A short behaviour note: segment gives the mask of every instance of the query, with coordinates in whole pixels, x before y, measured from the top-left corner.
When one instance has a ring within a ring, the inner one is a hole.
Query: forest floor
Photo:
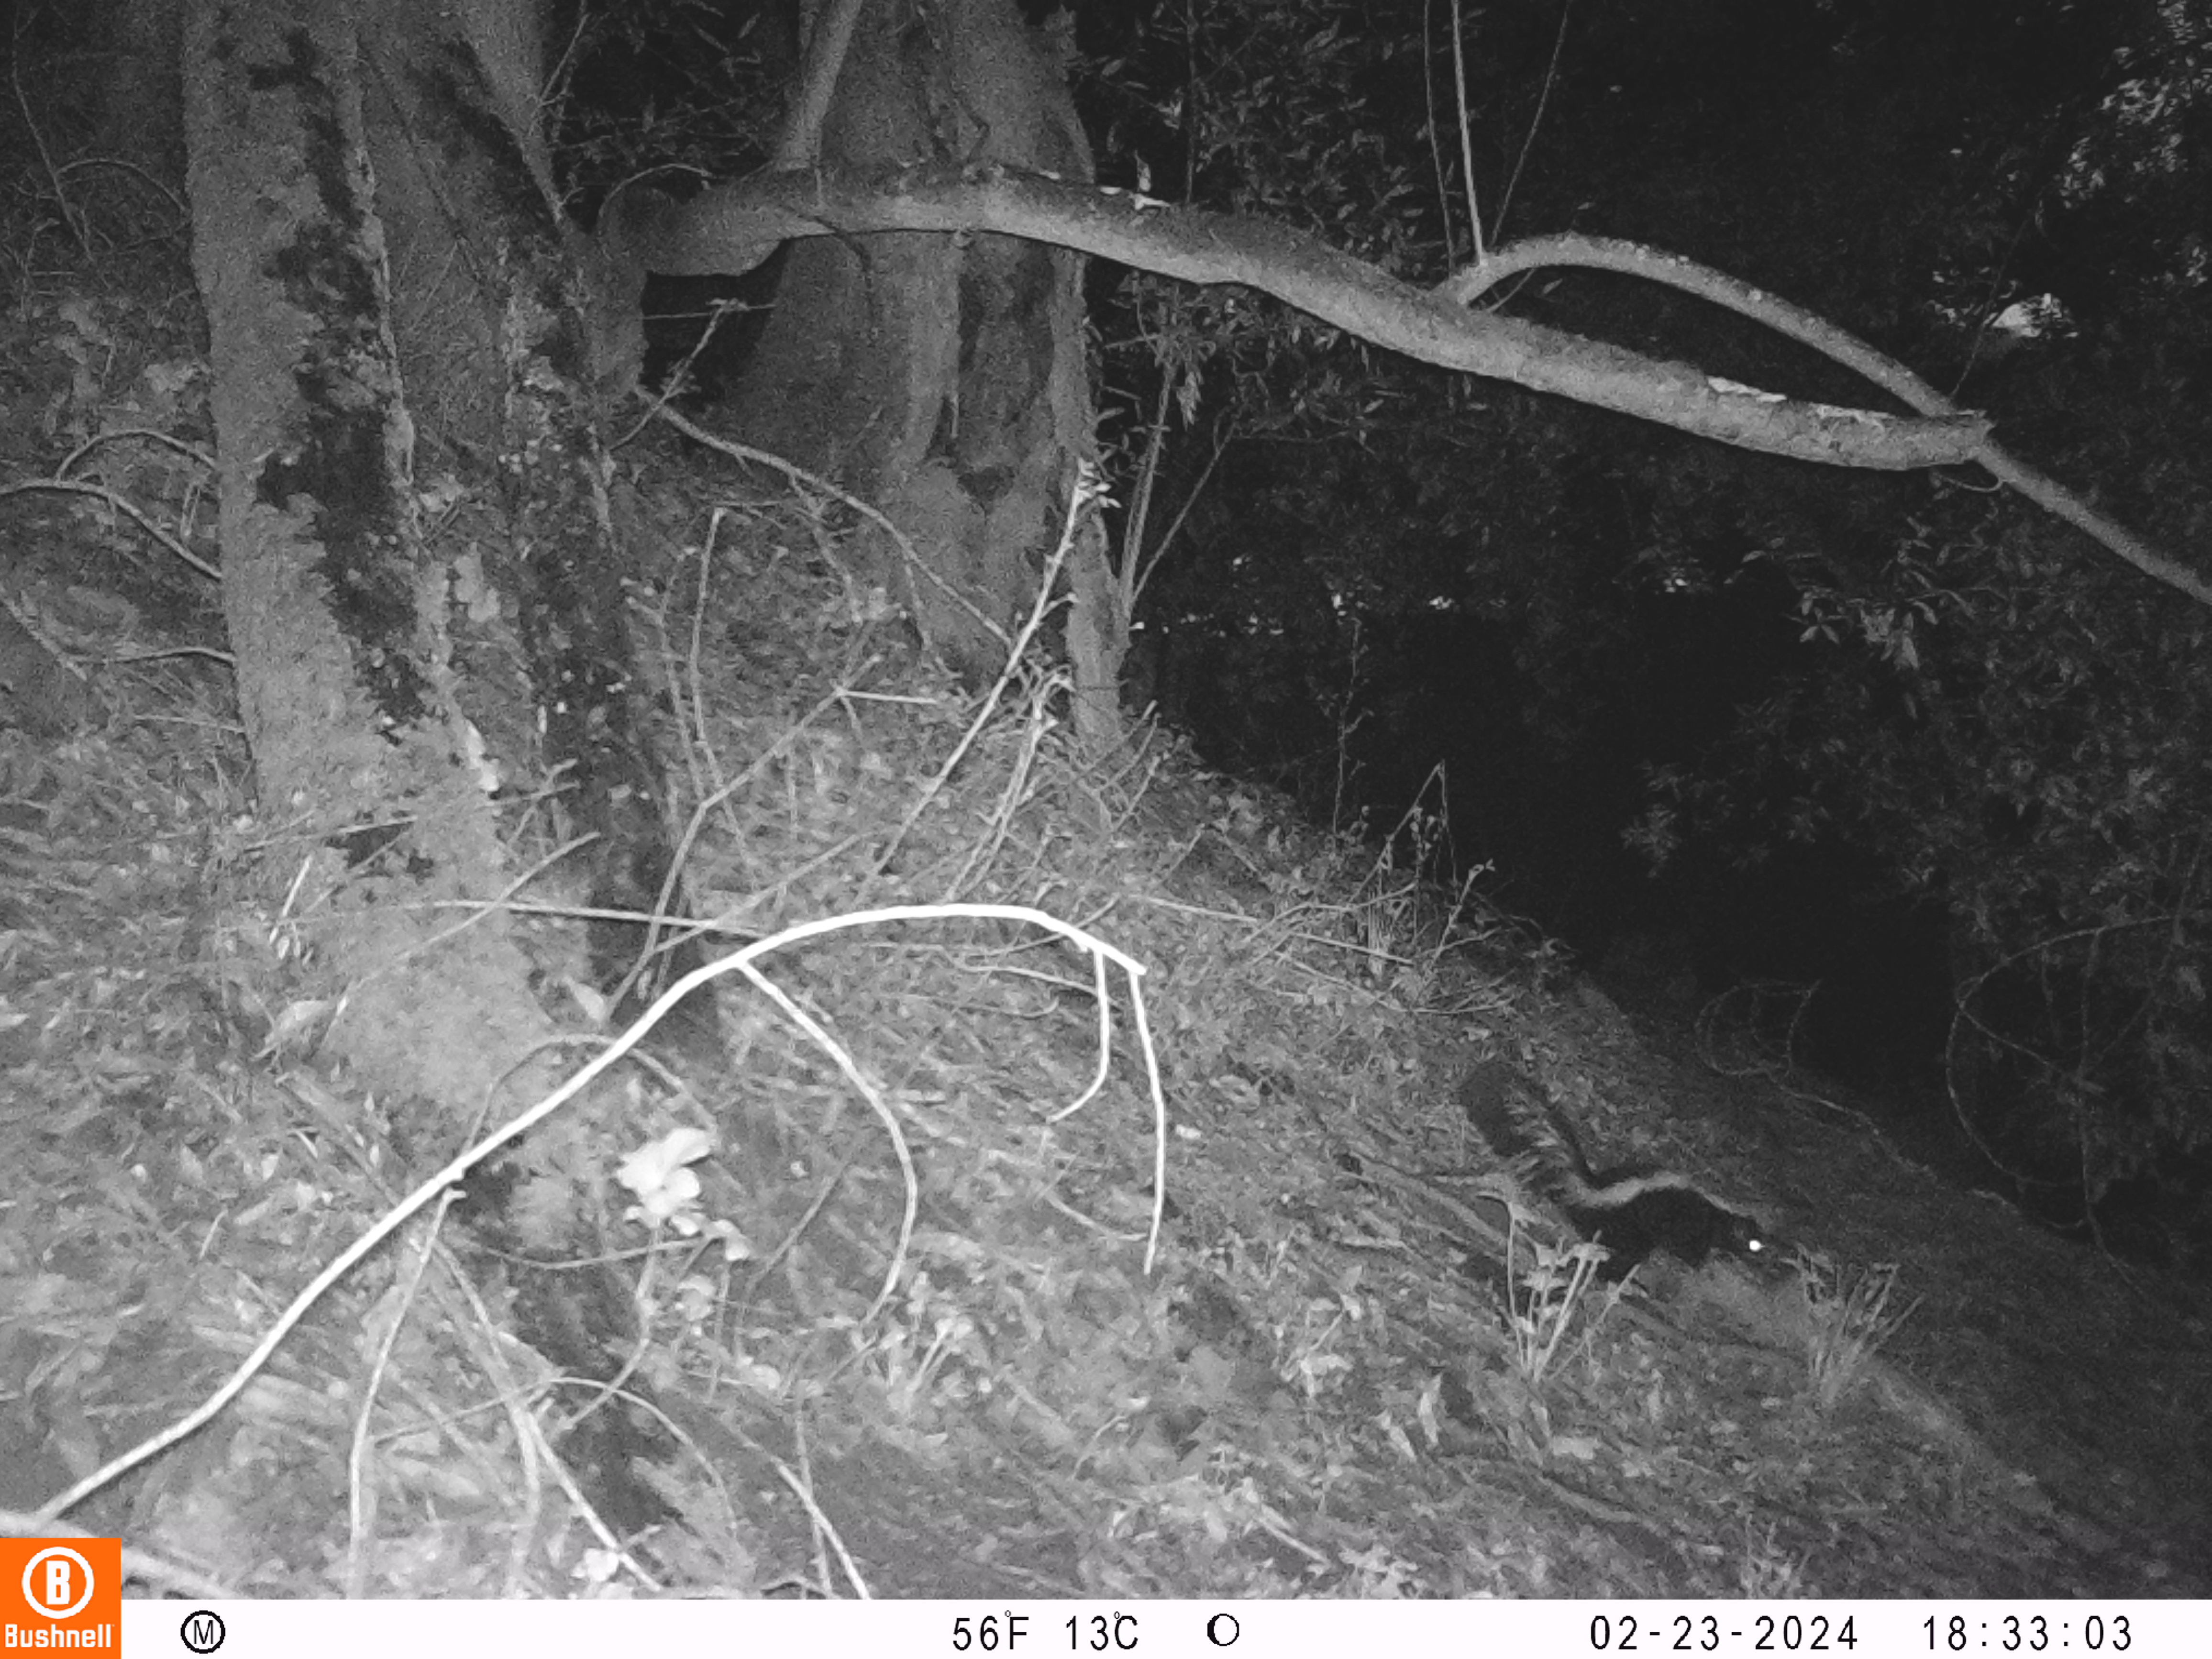
[[[1622,1007],[1521,929],[1425,886],[1372,847],[1299,825],[1279,799],[1205,771],[1164,739],[1102,768],[1065,738],[1048,675],[1013,676],[994,714],[919,662],[840,573],[836,530],[793,503],[744,501],[649,442],[623,458],[642,512],[693,549],[710,504],[735,513],[707,603],[684,560],[640,586],[637,623],[678,689],[712,713],[678,781],[680,811],[732,785],[685,869],[699,911],[750,935],[893,902],[1017,904],[1059,918],[1145,964],[1143,1024],[1116,969],[1103,1087],[1093,957],[1048,928],[972,920],[854,928],[762,963],[869,1086],[768,1002],[725,995],[722,1066],[639,1071],[635,1132],[607,1143],[602,1258],[630,1287],[598,1378],[580,1378],[513,1340],[516,1265],[471,1243],[465,1218],[415,1226],[343,1279],[207,1427],[72,1507],[70,1520],[145,1552],[142,1589],[203,1582],[257,1595],[775,1594],[925,1595],[2181,1596],[2212,1590],[2212,1313],[2204,1288],[2073,1247],[1913,1166],[1838,1091]],[[85,496],[29,490],[0,498],[0,1512],[14,1525],[209,1395],[313,1275],[459,1146],[482,1103],[368,1101],[318,1044],[332,1013],[293,994],[315,920],[270,905],[283,879],[254,799],[211,584]],[[1620,1294],[1558,1279],[1499,1202],[1453,1094],[1474,1061],[1502,1059],[1583,1121],[1607,1153],[1666,1158],[1759,1200],[1810,1255],[1782,1275],[1650,1264]],[[13,324],[2,485],[49,476],[77,438],[128,426],[204,431],[157,358],[118,385],[95,317],[27,307]],[[82,476],[190,533],[208,479],[164,444],[118,440]],[[544,994],[579,1036],[602,1036],[590,990],[549,969]],[[895,878],[875,866],[906,824]]]

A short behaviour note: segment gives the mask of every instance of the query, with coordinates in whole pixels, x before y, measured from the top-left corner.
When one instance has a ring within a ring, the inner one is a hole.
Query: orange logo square
[[[118,1655],[120,1650],[121,1562],[119,1540],[112,1538],[0,1538],[0,1650]]]

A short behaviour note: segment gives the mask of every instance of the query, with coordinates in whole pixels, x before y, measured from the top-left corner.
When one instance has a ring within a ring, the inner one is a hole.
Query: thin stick
[[[1040,580],[1030,617],[1009,647],[1006,664],[960,741],[907,813],[871,872],[872,878],[883,873],[921,814],[933,801],[981,732],[1019,668],[1029,644],[1059,601],[1053,597],[1058,577],[1073,548],[1076,526],[1090,498],[1087,465],[1070,498],[1061,534]]]
[[[658,416],[690,438],[732,459],[769,467],[796,483],[841,501],[877,526],[890,538],[910,568],[965,611],[971,618],[1004,644],[1008,641],[1004,629],[944,579],[920,555],[909,540],[879,508],[830,481],[777,455],[709,432],[665,404],[653,410]]]
[[[1456,126],[1461,152],[1463,189],[1467,198],[1471,228],[1473,258],[1479,265],[1485,256],[1486,246],[1474,176],[1469,131],[1470,120],[1463,41],[1463,27],[1460,0],[1451,0],[1452,24],[1452,50],[1455,84]]]

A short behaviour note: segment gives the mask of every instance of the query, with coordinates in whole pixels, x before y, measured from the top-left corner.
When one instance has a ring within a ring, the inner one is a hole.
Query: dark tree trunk
[[[652,910],[668,872],[659,775],[641,735],[618,562],[606,511],[578,276],[530,115],[539,77],[533,15],[521,3],[381,9],[365,75],[344,7],[264,3],[227,10],[196,5],[187,58],[195,259],[210,320],[224,483],[225,586],[246,723],[265,802],[283,802],[316,854],[303,896],[348,921],[319,943],[346,995],[331,1037],[378,1088],[473,1102],[513,1058],[548,1034],[497,917],[422,954],[426,932],[455,920],[425,901],[495,897],[510,879],[488,789],[525,794],[557,771],[563,834],[596,836],[567,894],[596,909]],[[419,426],[446,439],[445,454],[490,456],[503,497],[479,511],[447,560],[426,557],[412,498],[413,434]],[[591,950],[604,989],[627,972],[642,930],[596,924]],[[385,230],[401,291],[387,294]]]
[[[1042,562],[1060,530],[1079,464],[1092,455],[1094,416],[1085,352],[1079,255],[1015,238],[896,234],[806,240],[791,247],[769,321],[738,399],[738,422],[750,441],[839,477],[879,503],[936,572],[999,629],[1010,631],[1031,606]],[[866,0],[819,135],[822,166],[864,172],[903,164],[993,161],[1087,180],[1091,158],[1065,85],[1054,37],[1023,21],[1012,0],[948,0],[921,22],[893,0]],[[1091,527],[1069,566],[1077,602],[1067,639],[1087,716],[1109,715],[1122,627],[1112,612],[1103,544]],[[971,678],[994,675],[1005,661],[1006,641],[967,609],[899,567],[889,547],[876,547],[874,575],[908,605],[933,647]]]
[[[361,1087],[428,1109],[416,1120],[441,1156],[487,1101],[525,1103],[551,1085],[554,1025],[532,991],[532,966],[504,916],[468,910],[510,890],[527,836],[591,840],[567,895],[598,909],[653,910],[669,871],[658,772],[643,736],[591,388],[596,381],[575,260],[531,120],[539,73],[532,14],[517,0],[415,1],[378,9],[358,36],[341,0],[193,0],[185,60],[195,266],[209,318],[221,483],[224,599],[264,812],[296,839],[271,867],[295,913],[313,915],[315,963],[335,1014],[327,1038]],[[520,1333],[562,1369],[609,1376],[628,1340],[629,1292],[602,1275],[529,1273],[518,1258],[572,1255],[605,1146],[587,1131],[588,1101],[547,1127],[502,1177],[475,1183],[507,1200],[475,1213],[508,1256]],[[412,474],[417,425],[444,438],[445,465],[496,494],[463,496],[461,526],[426,550]],[[628,1457],[577,1450],[606,1477],[597,1500],[626,1527],[650,1519],[655,1501],[626,1481]],[[604,982],[624,974],[643,929],[592,924],[592,956]],[[711,1038],[710,1016],[697,1011],[692,1038]]]
[[[238,695],[271,832],[290,836],[270,874],[291,891],[290,914],[315,918],[312,949],[337,1012],[326,1040],[355,1064],[368,1087],[458,1102],[482,1100],[503,1071],[552,1030],[526,988],[527,965],[498,918],[426,949],[453,916],[429,907],[495,894],[507,878],[492,800],[467,758],[470,726],[444,623],[444,580],[425,560],[410,477],[410,428],[386,320],[386,262],[366,165],[351,26],[342,9],[253,1],[190,8],[184,52],[194,263],[209,323],[220,480],[224,605],[237,663]]]
[[[437,408],[448,441],[477,441],[495,456],[505,522],[485,561],[495,590],[512,597],[515,642],[501,636],[488,662],[519,651],[527,680],[525,707],[543,746],[526,761],[532,772],[558,772],[563,830],[597,837],[582,853],[587,908],[649,915],[660,907],[670,870],[663,772],[652,747],[627,611],[623,565],[604,484],[608,471],[592,392],[602,377],[599,346],[586,318],[588,246],[562,218],[535,109],[544,69],[536,15],[527,0],[471,0],[456,8],[416,3],[388,12],[374,35],[368,133],[396,270],[441,278],[401,297],[399,350],[416,405]],[[599,920],[590,926],[590,967],[600,990],[613,990],[630,975],[645,937],[639,927]],[[711,1052],[711,1006],[700,995],[671,1028],[699,1058]],[[647,964],[625,1012],[672,972],[696,964],[696,946]]]

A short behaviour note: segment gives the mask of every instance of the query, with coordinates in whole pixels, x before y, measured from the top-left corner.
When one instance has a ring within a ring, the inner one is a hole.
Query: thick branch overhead
[[[610,227],[620,255],[667,275],[704,275],[751,269],[777,242],[834,234],[984,231],[1048,242],[1199,284],[1237,283],[1262,291],[1367,341],[1440,367],[1502,380],[1757,451],[1846,467],[1905,471],[1974,459],[1985,437],[1986,423],[1974,416],[1922,419],[1810,404],[1719,381],[1689,365],[1661,361],[1510,316],[1469,313],[1293,229],[1164,204],[1132,193],[996,169],[906,171],[867,179],[781,173],[715,189],[682,206],[643,191],[619,198]]]

